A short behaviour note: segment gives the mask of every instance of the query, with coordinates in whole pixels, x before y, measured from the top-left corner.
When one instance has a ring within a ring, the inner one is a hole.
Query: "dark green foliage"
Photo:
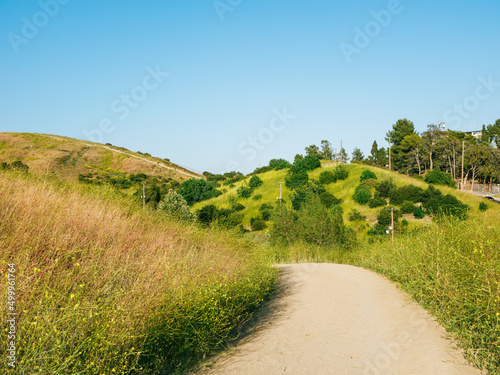
[[[206,205],[196,212],[197,221],[204,226],[209,226],[215,223],[224,228],[230,229],[235,227],[241,224],[243,218],[241,214],[235,212],[231,209],[225,209],[223,208],[219,210],[215,205]]]
[[[333,172],[336,180],[344,180],[348,178],[349,175],[349,171],[342,163],[335,168]]]
[[[361,181],[369,179],[377,179],[377,178],[376,174],[369,169],[366,169],[361,173],[360,180]]]
[[[326,191],[325,191],[320,194],[319,195],[320,200],[325,206],[325,207],[329,208],[335,205],[339,205],[341,204],[341,200],[336,198],[334,195]]]
[[[216,189],[216,184],[213,182],[208,182],[203,179],[193,179],[195,178],[184,181],[180,186],[177,191],[181,195],[182,195],[188,204],[189,205],[212,198],[219,196],[222,193]]]
[[[365,159],[363,154],[361,150],[359,148],[355,148],[353,151],[352,156],[351,163],[356,163],[360,164],[364,162]]]
[[[383,226],[387,227],[391,225],[391,210],[389,209],[385,209],[385,208],[380,210],[378,215],[377,218],[377,223]],[[397,209],[394,209],[394,222],[396,227],[396,225],[398,220],[402,217],[402,213]]]
[[[342,216],[343,214],[343,209],[340,203],[338,204],[336,204],[331,207],[331,213],[333,214]]]
[[[227,179],[222,183],[225,185],[229,185],[229,187],[233,187],[230,185],[234,184],[234,183],[242,180],[245,179],[245,174],[244,176],[241,172],[231,171],[232,172],[227,172],[222,175]]]
[[[414,203],[410,201],[404,201],[402,205],[401,206],[401,210],[402,214],[412,214],[414,211],[415,207],[416,207]]]
[[[265,166],[257,168],[249,175],[255,175],[260,174],[273,170],[273,168],[269,166]]]
[[[19,161],[14,161],[13,163],[9,164],[5,162],[0,163],[0,170],[15,170],[23,172],[28,173],[29,167],[21,161],[17,160]]]
[[[351,230],[345,227],[342,217],[338,212],[338,209],[328,209],[321,201],[317,195],[312,195],[305,203],[300,211],[296,214],[285,206],[281,205],[276,208],[273,218],[274,224],[271,230],[271,243],[275,244],[286,245],[301,241],[323,247],[329,247],[335,245],[339,245],[345,248],[349,248],[355,244],[355,233]]]
[[[376,186],[376,190],[378,194],[381,198],[389,198],[389,193],[391,189],[395,188],[395,186],[392,180],[393,179],[386,179],[382,181],[381,181],[377,187]]]
[[[423,193],[422,198],[422,205],[429,213],[448,216],[453,216],[457,217],[461,219],[466,219],[467,217],[468,206],[462,203],[454,196],[450,194],[444,196],[439,190],[432,186],[429,186],[427,190]]]
[[[239,212],[245,209],[245,205],[244,207],[241,203],[233,202],[233,204],[231,206],[231,210],[234,212]]]
[[[196,212],[196,214],[197,220],[203,225],[208,226],[219,217],[219,211],[215,205],[206,205]]]
[[[402,205],[405,201],[409,201],[414,203],[421,202],[423,197],[424,191],[423,189],[414,185],[407,185],[405,186],[391,189],[389,192],[390,203],[394,205]]]
[[[415,206],[413,212],[414,217],[417,219],[423,219],[425,216],[425,211],[419,206]]]
[[[271,218],[273,210],[274,210],[274,206],[270,204],[266,203],[263,203],[259,209],[260,213],[261,211],[261,216],[263,220],[267,221]]]
[[[238,197],[245,199],[250,197],[252,195],[253,191],[252,187],[248,186],[250,185],[243,184],[237,189],[237,193]]]
[[[299,210],[302,206],[302,205],[310,196],[315,195],[319,196],[327,190],[317,181],[312,179],[312,181],[295,189],[294,193],[290,197],[292,202],[292,206],[295,210]]]
[[[252,189],[258,188],[258,187],[262,186],[263,182],[258,176],[255,175],[251,177],[248,184]]]
[[[355,190],[355,192],[353,196],[353,200],[357,203],[363,205],[367,204],[368,202],[371,198],[371,194],[370,190],[367,186],[363,185],[358,185]]]
[[[362,215],[358,210],[354,209],[352,209],[348,216],[349,221],[353,221],[351,222],[358,221],[362,221],[366,220],[366,216]]]
[[[267,226],[265,221],[261,218],[251,218],[251,225],[252,231],[259,231],[265,229]]]
[[[258,200],[262,198],[262,194],[258,194],[256,195],[255,195],[251,198],[254,200]]]
[[[297,158],[294,162],[292,168],[294,168],[300,170],[311,171],[321,167],[321,163],[319,158],[315,155],[311,154],[309,154],[302,158],[303,159]]]
[[[213,174],[207,171],[203,172],[203,174],[206,177],[207,181],[208,181],[217,183],[221,181],[225,181],[226,179],[226,177],[220,174]]]
[[[482,212],[484,212],[489,208],[488,205],[483,202],[480,202],[479,206],[479,210]]]
[[[291,163],[284,159],[271,159],[268,166],[275,170],[280,170],[284,169],[289,168],[291,167]]]
[[[319,182],[322,184],[327,185],[331,183],[333,183],[337,181],[337,179],[333,171],[322,171],[319,177]]]
[[[309,178],[306,170],[299,169],[292,167],[285,178],[285,186],[291,190],[295,190],[307,184]]]
[[[386,200],[378,196],[370,199],[369,198],[368,204],[370,208],[374,208],[382,206],[384,206],[387,204]]]
[[[19,161],[15,161],[10,165],[11,167],[11,169],[23,172],[28,173],[29,167],[21,161],[17,160]]]
[[[449,186],[455,188],[456,184],[451,175],[447,173],[441,171],[439,167],[437,167],[427,173],[425,177],[425,182],[432,184]]]

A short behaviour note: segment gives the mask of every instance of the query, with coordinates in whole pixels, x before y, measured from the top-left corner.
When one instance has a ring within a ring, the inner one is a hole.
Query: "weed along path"
[[[453,375],[465,375],[482,374],[479,370],[467,364],[461,352],[454,349],[443,328],[437,324],[429,314],[386,279],[370,271],[351,266],[330,264],[281,265],[281,281],[276,296],[262,307],[242,330],[241,337],[224,352],[203,365],[197,374],[209,375],[255,375],[278,374],[317,375],[336,374]]]

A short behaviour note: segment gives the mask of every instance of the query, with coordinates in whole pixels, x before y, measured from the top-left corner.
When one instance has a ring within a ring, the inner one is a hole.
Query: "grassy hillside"
[[[7,372],[13,374],[160,374],[182,373],[199,359],[217,349],[231,333],[269,293],[274,283],[275,275],[265,255],[241,238],[228,232],[208,231],[170,221],[156,212],[140,209],[130,200],[123,198],[112,188],[65,182],[52,182],[32,175],[0,170],[0,257],[3,277],[10,273],[15,276],[16,348],[16,367]],[[1,292],[2,301],[8,300],[8,290],[5,284]],[[5,301],[0,308],[0,315],[7,316],[7,305]],[[0,354],[6,359],[6,345],[1,345]]]
[[[248,179],[236,183],[230,188],[225,186],[220,189],[224,194],[215,198],[195,204],[192,208],[193,212],[208,204],[213,204],[218,207],[229,208],[232,201],[236,200],[246,208],[241,212],[244,216],[243,222],[245,227],[250,227],[250,218],[259,216],[259,207],[264,203],[269,203],[274,205],[279,194],[279,181],[284,182],[287,170],[265,172],[258,175],[263,181],[263,185],[255,190],[252,197],[244,199],[236,197],[238,187],[248,182]],[[391,178],[397,186],[412,184],[426,189],[428,184],[421,180],[383,169],[356,164],[346,165],[349,171],[349,177],[345,180],[326,185],[326,190],[342,200],[342,205],[345,222],[351,209],[355,208],[367,217],[368,224],[373,225],[377,220],[377,214],[380,208],[370,208],[366,205],[360,205],[353,201],[352,197],[356,187],[359,183],[359,179],[363,170],[370,169],[377,175],[379,181]],[[466,192],[461,192],[455,189],[443,186],[437,187],[445,194],[452,194],[471,208],[470,215],[479,214],[479,202],[486,202],[491,208],[482,215],[488,216],[495,212],[500,212],[500,206],[493,203],[488,203],[485,199]],[[309,178],[318,180],[321,172],[327,170],[334,170],[334,166],[319,168],[309,173]],[[407,215],[410,224],[415,226],[428,225],[430,219],[418,220]],[[289,196],[292,192],[283,185],[283,194],[286,204],[290,204]],[[357,230],[368,229],[364,227]]]
[[[200,179],[200,175],[173,164],[169,160],[153,157],[149,155],[106,144],[104,145],[84,140],[79,140],[66,137],[52,135],[25,133],[0,133],[0,162],[12,163],[18,159],[29,166],[30,172],[38,174],[48,174],[55,175],[59,178],[77,181],[80,174],[86,175],[90,173],[103,175],[118,172],[124,174],[131,174],[144,173],[148,175],[179,181],[185,180],[194,177]]]

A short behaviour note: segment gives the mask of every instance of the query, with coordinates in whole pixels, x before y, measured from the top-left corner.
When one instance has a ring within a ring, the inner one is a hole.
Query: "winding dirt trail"
[[[227,350],[204,365],[197,373],[205,375],[256,375],[279,374],[316,375],[337,374],[452,375],[480,375],[480,371],[467,364],[461,352],[454,349],[443,328],[437,324],[430,315],[386,279],[370,271],[350,266],[330,264],[281,265],[282,275],[280,289],[277,296],[256,313],[244,330],[240,339]]]

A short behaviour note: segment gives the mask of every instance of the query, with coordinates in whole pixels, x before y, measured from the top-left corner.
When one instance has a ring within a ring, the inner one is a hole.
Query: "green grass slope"
[[[234,184],[232,188],[224,186],[219,189],[224,193],[218,197],[192,205],[192,211],[195,212],[205,205],[212,204],[220,208],[229,208],[234,200],[246,207],[241,213],[244,215],[243,225],[248,228],[250,224],[250,218],[259,216],[259,207],[264,203],[275,204],[279,195],[280,182],[284,182],[288,170],[266,172],[258,175],[263,181],[263,185],[255,190],[250,198],[243,199],[236,196],[238,187],[248,182],[249,177]],[[334,194],[337,198],[342,199],[342,206],[346,223],[349,212],[354,208],[367,217],[367,221],[372,225],[377,221],[377,214],[381,208],[370,208],[366,205],[360,205],[353,201],[352,197],[356,188],[359,184],[359,179],[363,170],[370,169],[377,175],[378,181],[391,178],[397,187],[412,184],[424,188],[430,186],[425,182],[421,180],[383,169],[359,164],[345,165],[349,171],[349,177],[345,180],[330,184],[325,186],[328,192]],[[488,217],[494,212],[500,212],[500,205],[496,205],[478,196],[452,188],[443,186],[436,186],[444,194],[451,194],[470,207],[470,214]],[[335,166],[319,168],[309,173],[309,178],[318,180],[321,173],[326,170],[334,171]],[[283,185],[283,196],[286,204],[291,205],[289,196],[292,192]],[[429,218],[422,220],[410,219],[410,225],[425,225],[429,224]],[[486,213],[479,213],[479,202],[486,202],[490,208]],[[254,199],[260,195],[260,199]],[[364,228],[356,228],[359,230]]]
[[[160,177],[177,181],[181,181],[191,178],[201,178],[202,176],[172,163],[168,160],[154,157],[147,154],[135,152],[108,144],[105,145],[88,141],[53,135],[25,133],[0,133],[0,162],[11,163],[18,160],[29,166],[30,173],[55,175],[61,179],[77,181],[80,174],[86,175],[90,173],[101,174],[119,172],[126,175],[131,174],[144,173],[150,176]]]

